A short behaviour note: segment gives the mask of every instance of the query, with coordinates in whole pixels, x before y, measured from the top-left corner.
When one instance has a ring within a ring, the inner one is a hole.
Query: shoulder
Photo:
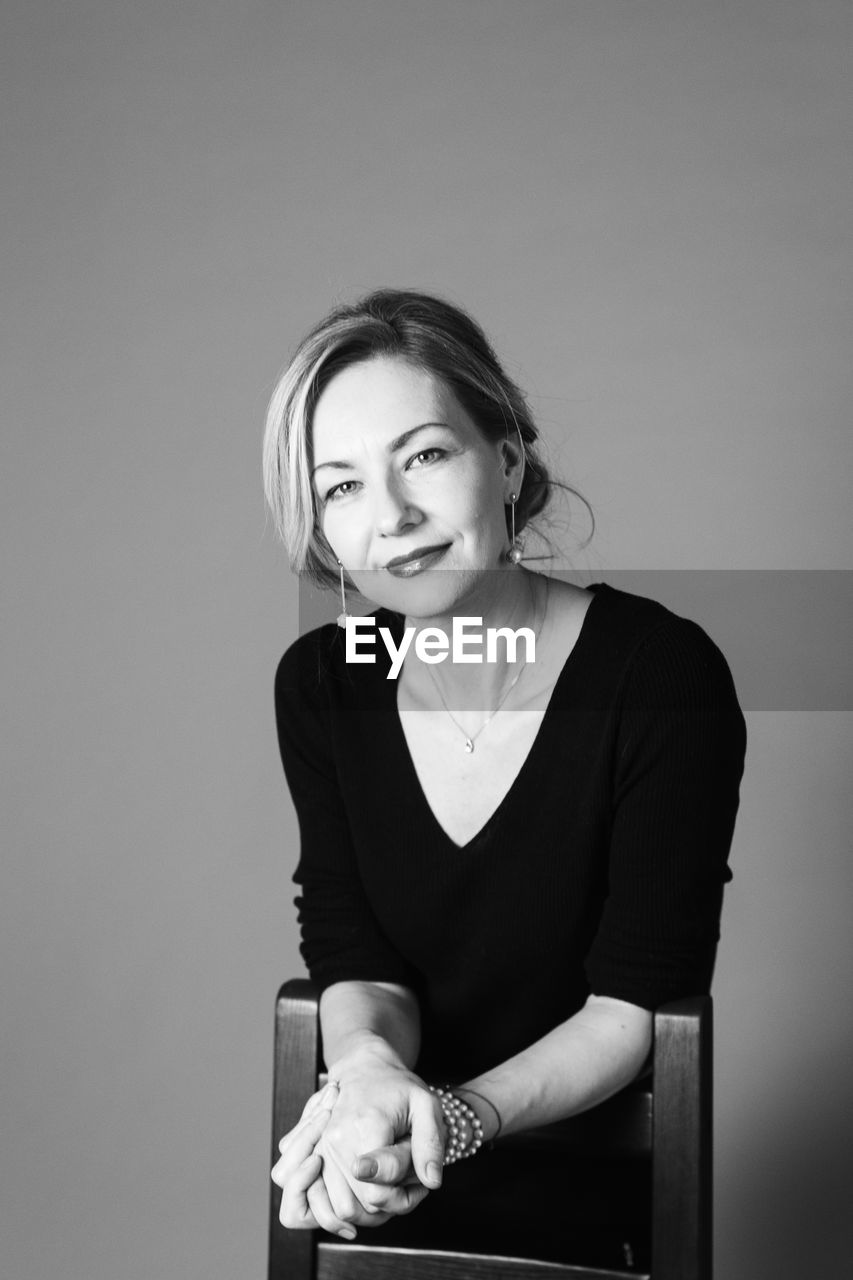
[[[343,634],[335,623],[329,623],[298,636],[285,651],[278,664],[275,676],[275,688],[276,700],[287,695],[309,695],[321,684],[323,673],[343,658],[343,647],[339,638]]]
[[[373,664],[348,664],[346,660],[346,638],[342,628],[333,621],[307,632],[297,638],[286,650],[278,664],[275,676],[275,695],[277,706],[284,701],[315,705],[338,694],[345,698],[350,694],[357,696],[368,685],[372,687],[376,680],[384,681],[385,671],[381,646],[377,648],[377,662]],[[371,615],[376,619],[376,625],[389,627],[396,638],[403,622],[398,615],[380,608]]]
[[[738,706],[730,669],[719,647],[698,623],[678,615],[657,601],[600,584],[595,589],[595,602],[589,613],[595,620],[600,645],[619,672],[624,689],[634,698],[659,707],[670,706],[688,708]]]

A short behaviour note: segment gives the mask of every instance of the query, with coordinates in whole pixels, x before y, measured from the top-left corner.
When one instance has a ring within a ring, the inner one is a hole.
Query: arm
[[[360,981],[346,981],[329,986],[322,994],[320,1002],[320,1017],[325,1059],[331,1074],[337,1078],[336,1064],[361,1051],[385,1054],[407,1068],[412,1066],[417,1058],[420,1046],[420,1016],[417,1001],[411,990],[398,984]]]
[[[494,1137],[499,1125],[493,1107],[500,1116],[500,1133],[509,1133],[545,1125],[589,1109],[619,1091],[639,1074],[651,1049],[653,1015],[647,1010],[620,1000],[592,995],[581,1010],[518,1055],[455,1088],[478,1113],[486,1139]],[[480,1095],[490,1105],[483,1105],[475,1095]]]
[[[511,1059],[453,1088],[478,1114],[486,1141],[496,1136],[545,1125],[589,1109],[622,1089],[641,1071],[651,1049],[653,1018],[652,1012],[621,1000],[591,995],[581,1010]],[[389,1186],[407,1174],[406,1146],[366,1151],[360,1160],[374,1162],[376,1170],[365,1179]]]
[[[304,889],[299,903],[303,955],[313,979],[324,989],[321,1017],[328,1061],[348,1075],[344,1060],[369,1058],[375,1067],[378,1053],[387,1053],[386,1070],[402,1069],[417,1056],[419,1040],[417,1005],[407,986],[412,972],[379,929],[363,887],[352,842],[349,819],[340,789],[336,762],[334,718],[326,695],[327,683],[318,677],[318,664],[327,657],[328,638],[322,632],[303,637],[288,649],[277,670],[275,690],[276,719],[281,757],[301,830],[301,857],[294,879]],[[282,1197],[282,1223],[292,1228],[317,1226],[344,1234],[345,1221],[328,1199],[327,1184],[334,1183],[340,1193],[340,1206],[352,1221],[363,1221],[347,1178],[328,1151],[318,1152],[325,1159],[308,1167],[323,1170],[303,1195],[304,1170],[298,1172],[290,1157],[290,1146],[298,1140],[295,1128],[281,1140],[283,1163],[279,1161],[277,1181],[295,1177],[310,1214],[289,1193]],[[395,1211],[405,1211],[418,1201],[412,1191],[402,1187],[390,1200]],[[371,1145],[389,1141],[387,1126],[378,1134],[375,1126],[369,1129]],[[345,1114],[354,1093],[348,1088]],[[364,974],[376,982],[361,981]]]
[[[338,1172],[332,1175],[332,1201],[343,1218],[353,1211],[344,1183],[363,1207],[374,1212],[408,1212],[425,1194],[424,1190],[441,1186],[444,1138],[439,1104],[426,1085],[411,1069],[418,1056],[420,1041],[420,1017],[416,996],[406,987],[385,983],[341,982],[327,989],[321,997],[320,1014],[324,1051],[330,1077],[340,1085],[340,1098],[321,1142],[322,1151]],[[362,1153],[391,1146],[411,1136],[411,1143],[405,1146],[405,1168],[394,1181],[404,1190],[408,1178],[421,1184],[407,1195],[380,1193],[363,1184]]]
[[[325,1158],[325,1182],[334,1211],[344,1222],[371,1222],[359,1213],[360,1207],[375,1216],[373,1226],[396,1213],[411,1211],[429,1189],[440,1187],[443,1134],[434,1097],[410,1068],[418,1055],[419,1019],[416,997],[407,989],[384,984],[347,982],[328,989],[321,998],[320,1015],[329,1075],[340,1084],[340,1099],[315,1151]],[[538,1127],[591,1108],[629,1083],[644,1066],[652,1044],[652,1013],[628,1002],[592,995],[580,1011],[513,1058],[454,1088],[479,1115],[486,1141],[500,1133]]]
[[[352,1239],[352,1224],[377,1226],[393,1215],[408,1213],[420,1203],[430,1189],[440,1185],[445,1135],[438,1102],[410,1066],[417,1058],[420,1039],[420,1018],[416,998],[409,989],[395,984],[345,980],[326,989],[320,999],[321,1027],[330,1080],[338,1087],[332,1117],[306,1158],[304,1121],[281,1141],[282,1158],[272,1176],[283,1187],[282,1221],[286,1227],[322,1227]],[[370,1186],[359,1154],[379,1147],[399,1170],[386,1186]],[[308,1114],[319,1102],[309,1101]]]
[[[337,754],[353,748],[336,741],[341,726],[335,724],[334,701],[328,695],[327,685],[336,690],[337,678],[319,679],[316,669],[329,643],[321,634],[310,633],[294,643],[280,662],[275,681],[275,708],[280,755],[299,825],[300,857],[293,879],[303,890],[297,902],[301,935],[300,950],[313,980],[323,989],[342,981],[366,978],[389,984],[409,985],[413,977],[411,969],[380,930],[364,887],[352,838],[349,816],[338,776]]]

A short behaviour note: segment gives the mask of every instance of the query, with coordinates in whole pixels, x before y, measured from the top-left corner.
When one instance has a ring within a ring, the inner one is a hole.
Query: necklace
[[[527,668],[526,649],[524,663],[515,675],[495,706],[487,715],[483,722],[473,734],[468,734],[450,710],[437,679],[432,670],[431,666],[427,664],[427,669],[433,681],[445,711],[455,726],[463,736],[465,753],[473,753],[477,739],[501,708]],[[543,614],[541,620],[537,625],[534,619],[533,636],[538,638],[547,617],[548,597],[547,581],[545,587],[545,600]]]

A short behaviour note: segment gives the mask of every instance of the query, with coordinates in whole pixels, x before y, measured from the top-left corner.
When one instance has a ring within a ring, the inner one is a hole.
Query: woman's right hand
[[[298,1123],[279,1142],[279,1158],[271,1172],[271,1178],[282,1190],[279,1218],[283,1226],[292,1229],[311,1229],[320,1225],[315,1209],[322,1194],[322,1159],[315,1149],[329,1120],[337,1095],[336,1086],[329,1085],[309,1098]],[[335,1219],[330,1207],[323,1206],[319,1215],[325,1219],[322,1224],[327,1230],[351,1238],[354,1233],[348,1223]]]
[[[339,1095],[336,1084],[328,1084],[310,1097],[306,1103],[299,1121],[279,1142],[279,1158],[271,1172],[271,1178],[282,1190],[279,1217],[281,1224],[289,1229],[322,1229],[346,1239],[354,1239],[356,1225],[379,1225],[392,1215],[372,1215],[363,1210],[353,1212],[346,1221],[339,1218],[332,1207],[323,1178],[324,1160],[316,1149]]]

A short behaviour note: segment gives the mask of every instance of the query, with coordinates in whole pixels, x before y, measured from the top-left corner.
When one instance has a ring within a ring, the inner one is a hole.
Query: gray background
[[[3,578],[2,1206],[1,1272],[14,1280],[260,1277],[264,1269],[272,1000],[279,980],[300,971],[291,902],[296,833],[276,754],[271,698],[274,664],[297,630],[297,590],[265,525],[259,482],[259,431],[266,397],[293,341],[331,302],[384,282],[435,288],[471,307],[532,396],[556,464],[593,501],[600,533],[576,565],[587,576],[634,570],[838,570],[850,568],[849,287],[851,8],[848,0],[588,0],[355,0],[327,3],[5,0],[2,10]],[[724,1280],[830,1275],[849,1236],[851,894],[850,709],[749,711],[750,750],[717,978],[717,1275]],[[773,651],[775,622],[755,633],[756,652]]]

